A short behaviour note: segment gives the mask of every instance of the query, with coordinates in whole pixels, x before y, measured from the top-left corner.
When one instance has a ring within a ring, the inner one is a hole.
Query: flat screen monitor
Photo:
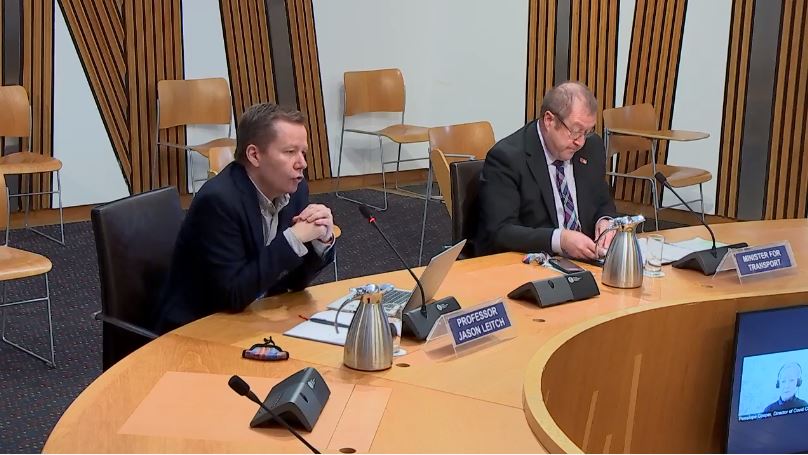
[[[808,305],[737,314],[734,366],[728,428],[727,453],[795,453],[808,451],[808,365]]]

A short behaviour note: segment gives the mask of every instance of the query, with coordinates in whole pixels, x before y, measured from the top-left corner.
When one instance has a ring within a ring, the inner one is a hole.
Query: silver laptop
[[[424,296],[428,302],[432,299],[453,265],[466,243],[465,239],[455,245],[432,258],[419,278],[423,286]],[[404,305],[404,312],[421,306],[421,296],[416,283],[411,290],[393,289],[383,293],[382,305],[388,314],[392,313],[399,307]],[[328,308],[336,310],[349,296],[345,296],[329,304]],[[343,311],[354,312],[358,306],[358,302],[350,302],[344,306]]]

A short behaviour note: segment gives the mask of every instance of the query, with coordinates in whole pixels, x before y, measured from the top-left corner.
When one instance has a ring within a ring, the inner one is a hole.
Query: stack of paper
[[[334,322],[337,315],[337,311],[331,310],[326,310],[312,315],[308,320],[297,325],[284,333],[284,335],[305,339],[343,346],[345,343],[347,332],[353,317],[354,313],[342,311],[339,315],[339,331],[335,331]]]
[[[678,242],[668,243],[664,243],[662,255],[662,264],[670,264],[695,251],[700,251],[712,248],[712,241],[698,237]],[[646,257],[647,238],[637,238],[643,257]],[[726,245],[717,241],[716,246],[718,247]]]

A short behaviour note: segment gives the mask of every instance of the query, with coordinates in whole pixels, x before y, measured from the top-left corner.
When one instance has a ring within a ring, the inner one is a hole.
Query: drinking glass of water
[[[664,272],[662,270],[662,258],[664,242],[664,237],[659,234],[649,234],[646,238],[644,273],[645,276],[654,277],[660,277],[664,276]]]
[[[405,305],[397,305],[394,310],[387,313],[388,321],[389,322],[393,341],[393,356],[401,356],[407,354],[407,351],[400,347],[400,343],[402,327],[402,320],[403,310]]]

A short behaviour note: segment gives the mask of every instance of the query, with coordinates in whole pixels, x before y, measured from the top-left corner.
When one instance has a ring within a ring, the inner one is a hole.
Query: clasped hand
[[[324,205],[320,204],[309,204],[301,213],[292,218],[293,225],[291,228],[296,237],[302,242],[306,243],[316,239],[329,244],[333,239],[333,217],[330,209]]]

